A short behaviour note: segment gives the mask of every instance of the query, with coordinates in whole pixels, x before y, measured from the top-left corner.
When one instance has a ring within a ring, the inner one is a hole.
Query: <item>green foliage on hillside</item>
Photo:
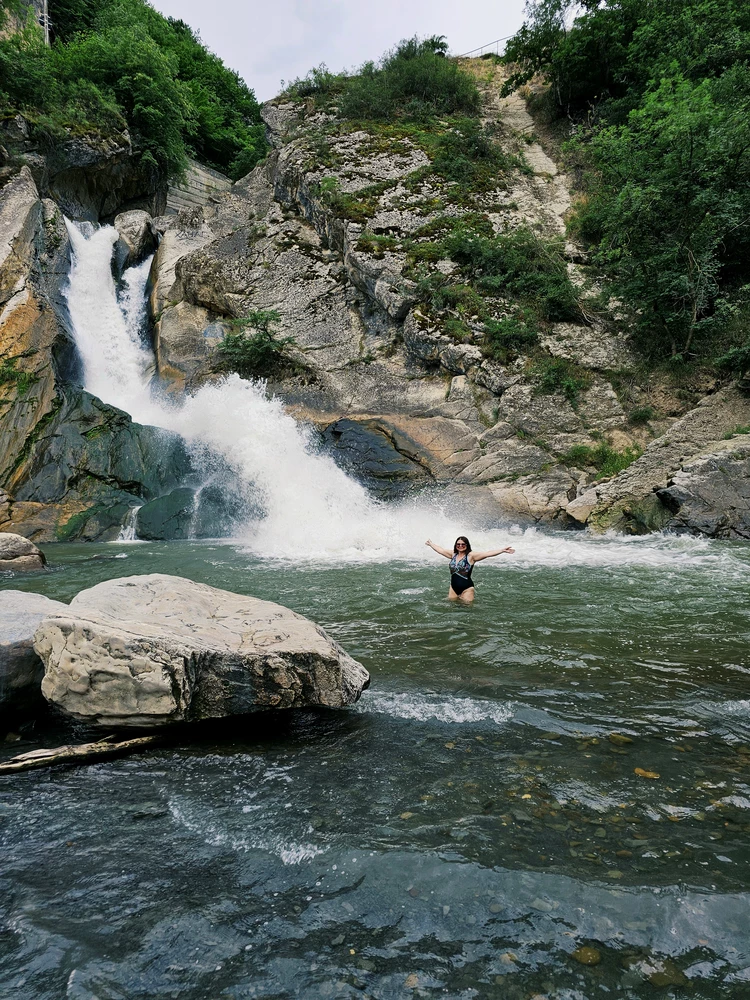
[[[592,248],[592,259],[604,275],[607,290],[629,314],[644,351],[653,358],[668,356],[687,359],[709,358],[736,345],[750,317],[744,288],[750,281],[750,9],[745,0],[663,0],[659,4],[632,0],[584,0],[571,27],[567,21],[573,6],[561,0],[537,0],[527,5],[530,20],[508,46],[507,59],[515,65],[508,91],[541,71],[547,78],[557,114],[571,121],[573,137],[569,149],[581,176],[582,195],[572,226]]]
[[[98,133],[104,136],[127,126],[142,156],[172,176],[181,172],[189,155],[236,177],[248,171],[265,154],[266,146],[257,102],[246,84],[203,45],[197,35],[183,22],[162,17],[143,0],[59,0],[54,6],[55,43],[47,50],[37,26],[29,19],[25,29],[0,41],[0,114],[4,119],[20,111],[38,132],[53,141],[71,134]],[[18,10],[17,0],[2,0],[2,12]]]
[[[287,91],[291,96],[315,99],[320,104],[334,97],[341,116],[346,119],[369,121],[390,121],[394,119],[425,121],[437,115],[476,115],[480,105],[479,93],[473,79],[446,56],[448,45],[443,35],[420,39],[416,36],[400,42],[377,63],[367,62],[353,75],[331,73],[325,65],[314,68],[304,77],[289,84]]]

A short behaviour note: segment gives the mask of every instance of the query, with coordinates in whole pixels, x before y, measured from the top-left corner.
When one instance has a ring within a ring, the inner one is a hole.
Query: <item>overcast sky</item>
[[[323,62],[334,71],[355,67],[370,59],[376,60],[399,39],[414,36],[446,35],[452,53],[459,54],[515,32],[523,21],[523,0],[351,0],[185,0],[151,0],[153,6],[165,15],[180,18],[199,32],[204,43],[231,68],[238,71],[262,102],[278,94],[282,80],[290,81]]]

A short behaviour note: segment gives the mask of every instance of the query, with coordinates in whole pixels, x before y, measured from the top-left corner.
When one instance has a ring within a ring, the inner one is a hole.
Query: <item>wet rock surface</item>
[[[151,216],[144,210],[133,210],[116,215],[113,224],[119,235],[120,241],[116,251],[120,259],[120,266],[124,268],[134,265],[142,260],[156,249],[157,243],[156,234]]]
[[[0,718],[7,722],[33,713],[44,708],[44,700],[41,693],[41,683],[44,673],[44,665],[33,647],[33,636],[39,624],[48,614],[64,611],[67,605],[38,594],[4,589],[0,595]],[[5,537],[0,535],[0,552]]]
[[[66,611],[45,618],[35,634],[35,648],[45,663],[43,695],[66,715],[100,726],[143,727],[240,715],[260,710],[319,706],[337,708],[354,703],[370,682],[367,671],[314,623],[279,605],[223,591],[177,577],[156,574],[108,581],[78,594]]]

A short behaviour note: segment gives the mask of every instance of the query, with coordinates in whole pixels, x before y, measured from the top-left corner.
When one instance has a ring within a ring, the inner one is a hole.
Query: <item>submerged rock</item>
[[[33,646],[33,636],[40,622],[49,614],[67,610],[66,605],[38,594],[12,590],[0,593],[0,716],[7,719],[32,714],[37,709],[44,707],[44,701],[41,694],[41,683],[44,673],[44,666]],[[0,535],[0,546],[4,539]]]
[[[3,532],[0,536],[0,571],[26,572],[39,570],[43,568],[46,563],[44,555],[34,544],[24,537],[15,533]]]
[[[36,632],[34,646],[47,667],[41,692],[68,716],[100,726],[143,727],[239,715],[259,710],[324,706],[336,709],[356,702],[369,683],[368,673],[316,624],[278,604],[213,588],[177,577],[157,574],[109,580],[79,594],[65,611],[46,617]]]

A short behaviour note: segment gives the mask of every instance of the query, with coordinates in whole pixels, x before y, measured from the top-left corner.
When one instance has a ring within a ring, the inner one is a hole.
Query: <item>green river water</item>
[[[750,681],[748,586],[750,545],[671,538],[605,539],[515,531],[507,536],[517,555],[477,567],[477,602],[469,607],[448,604],[446,562],[420,550],[395,560],[304,563],[257,557],[239,543],[193,542],[47,546],[51,570],[40,577],[3,578],[0,588],[30,589],[66,601],[88,585],[116,576],[162,571],[279,602],[319,622],[372,672],[372,687],[353,710],[251,717],[235,726],[195,733],[191,742],[97,765],[0,778],[0,995],[6,1000],[241,1000],[331,997],[394,1000],[417,997],[577,1000],[610,997],[750,997]],[[52,722],[2,750],[4,755],[92,734]]]

